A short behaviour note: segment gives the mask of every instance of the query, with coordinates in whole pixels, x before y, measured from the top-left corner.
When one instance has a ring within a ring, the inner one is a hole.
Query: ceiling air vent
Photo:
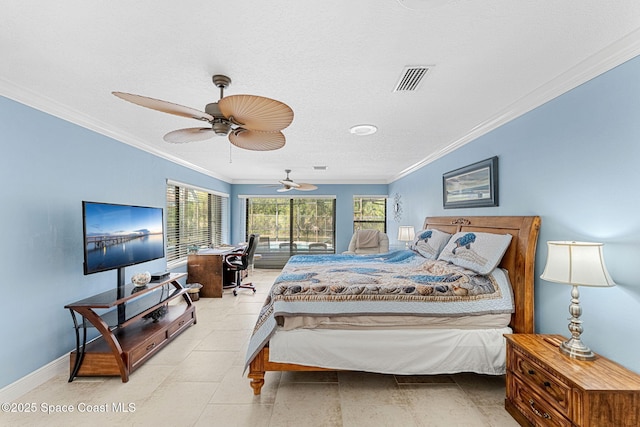
[[[417,90],[427,72],[432,66],[408,66],[405,67],[397,84],[394,89],[394,92],[407,91],[413,91]]]

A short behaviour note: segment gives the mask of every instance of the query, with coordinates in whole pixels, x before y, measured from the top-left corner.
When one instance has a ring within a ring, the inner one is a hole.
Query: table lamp
[[[415,236],[415,231],[413,226],[401,226],[399,227],[398,236],[398,241],[404,241],[405,243],[405,248],[408,248],[409,242],[414,240]]]
[[[581,341],[580,336],[583,331],[582,323],[580,316],[582,312],[579,302],[579,293],[578,286],[610,287],[615,285],[606,268],[603,256],[603,243],[597,243],[566,241],[547,241],[548,251],[546,265],[541,278],[547,281],[572,285],[571,302],[569,309],[571,316],[568,328],[571,333],[571,338],[560,345],[560,352],[571,358],[582,360],[595,360],[595,354]]]

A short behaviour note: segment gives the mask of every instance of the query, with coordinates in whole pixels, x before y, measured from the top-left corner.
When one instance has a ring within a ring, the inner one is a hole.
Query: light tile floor
[[[66,375],[59,375],[14,401],[21,404],[34,404],[35,412],[16,414],[0,413],[0,426],[62,426],[79,425],[100,426],[107,425],[130,426],[349,426],[518,426],[504,409],[505,378],[470,374],[407,377],[355,372],[268,372],[261,395],[254,396],[248,380],[243,374],[244,357],[250,333],[268,290],[279,270],[256,270],[248,278],[259,288],[255,294],[242,289],[235,298],[229,290],[217,299],[201,298],[196,303],[197,324],[191,327],[131,375],[129,383],[122,383],[120,378],[79,378],[68,384]],[[73,412],[63,412],[66,404]],[[45,408],[51,408],[51,413],[46,413]]]

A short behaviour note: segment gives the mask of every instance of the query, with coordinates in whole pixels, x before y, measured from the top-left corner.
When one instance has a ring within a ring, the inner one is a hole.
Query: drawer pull
[[[180,321],[178,326],[180,327],[184,325],[185,323],[185,321],[183,320],[181,321]]]
[[[531,369],[529,371],[528,369],[528,374],[531,375],[535,375],[535,371]]]
[[[538,410],[535,407],[535,403],[533,399],[529,399],[529,403],[533,413],[540,417],[547,419],[551,419],[551,416],[547,413],[546,412],[542,413]]]
[[[149,344],[146,348],[147,352],[148,351],[154,348],[156,344],[157,343],[153,343]]]
[[[546,381],[543,383],[544,387],[551,387],[551,383],[548,381]]]

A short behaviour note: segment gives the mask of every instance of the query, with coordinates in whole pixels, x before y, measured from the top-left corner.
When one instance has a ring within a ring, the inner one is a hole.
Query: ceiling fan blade
[[[283,129],[290,125],[293,119],[293,112],[291,108],[282,102],[263,97],[250,95],[232,95],[220,99],[218,103],[220,109],[223,115],[239,125],[251,130],[258,131],[278,131]]]
[[[284,179],[286,180],[281,180],[279,181],[282,185],[294,188],[298,188],[300,185],[288,179]]]
[[[189,128],[172,131],[163,136],[165,141],[171,143],[185,143],[198,141],[202,141],[213,137],[215,134],[211,128]]]
[[[296,190],[303,191],[312,191],[317,189],[318,187],[312,184],[306,183],[300,183],[299,187],[296,188]]]
[[[211,121],[215,118],[207,113],[191,108],[165,101],[133,94],[121,92],[112,92],[112,94],[122,99],[144,107],[167,113],[189,118],[206,121]]]
[[[233,130],[229,135],[229,139],[232,144],[240,148],[256,151],[265,151],[276,150],[283,147],[285,144],[285,136],[280,132],[267,132],[253,131],[241,128]]]

